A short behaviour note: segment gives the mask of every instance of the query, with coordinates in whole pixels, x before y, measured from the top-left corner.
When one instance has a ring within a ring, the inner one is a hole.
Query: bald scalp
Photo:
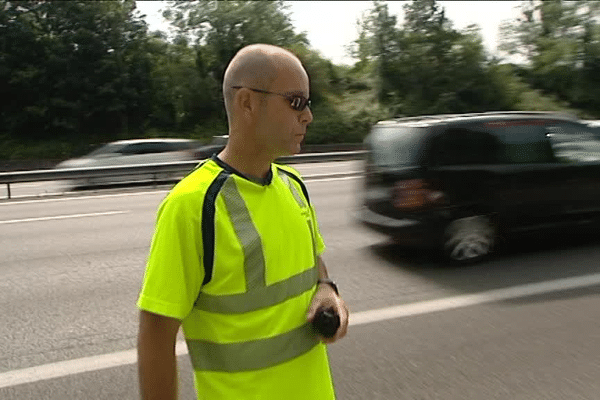
[[[225,106],[229,122],[231,123],[234,111],[232,106],[235,93],[235,89],[231,89],[232,86],[240,86],[257,89],[265,90],[269,90],[272,84],[278,76],[281,69],[288,67],[303,67],[300,61],[293,53],[280,47],[266,44],[253,44],[243,48],[234,56],[225,72],[223,83],[223,94]]]

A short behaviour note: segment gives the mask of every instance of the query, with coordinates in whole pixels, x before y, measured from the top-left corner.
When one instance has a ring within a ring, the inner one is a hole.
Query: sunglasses
[[[295,94],[288,95],[279,93],[271,92],[263,90],[251,88],[240,86],[232,86],[231,89],[238,89],[245,88],[258,93],[277,95],[286,98],[290,103],[291,108],[297,111],[303,111],[307,106],[310,107],[311,105],[311,100],[301,95]]]

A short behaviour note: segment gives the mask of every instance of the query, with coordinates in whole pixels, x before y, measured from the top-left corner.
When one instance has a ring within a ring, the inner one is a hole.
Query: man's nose
[[[313,121],[313,115],[311,110],[310,107],[307,106],[301,115],[301,122],[308,125],[309,124]]]

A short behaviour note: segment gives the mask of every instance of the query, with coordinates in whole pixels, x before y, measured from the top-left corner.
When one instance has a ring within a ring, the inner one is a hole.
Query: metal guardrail
[[[9,200],[11,196],[10,184],[17,183],[91,178],[125,176],[139,174],[151,174],[154,178],[148,182],[156,182],[160,174],[175,173],[185,174],[198,165],[199,160],[121,166],[112,166],[88,168],[72,168],[6,172],[0,173],[0,184],[6,184]],[[299,154],[292,156],[281,157],[277,162],[287,164],[313,162],[342,161],[362,159],[366,151],[351,151],[305,154]]]

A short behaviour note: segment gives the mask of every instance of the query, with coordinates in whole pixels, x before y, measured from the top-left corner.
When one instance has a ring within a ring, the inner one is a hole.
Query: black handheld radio
[[[339,316],[332,307],[326,309],[322,308],[318,309],[312,322],[313,326],[317,332],[321,335],[326,338],[330,338],[334,336],[338,329],[340,325],[340,318]]]

